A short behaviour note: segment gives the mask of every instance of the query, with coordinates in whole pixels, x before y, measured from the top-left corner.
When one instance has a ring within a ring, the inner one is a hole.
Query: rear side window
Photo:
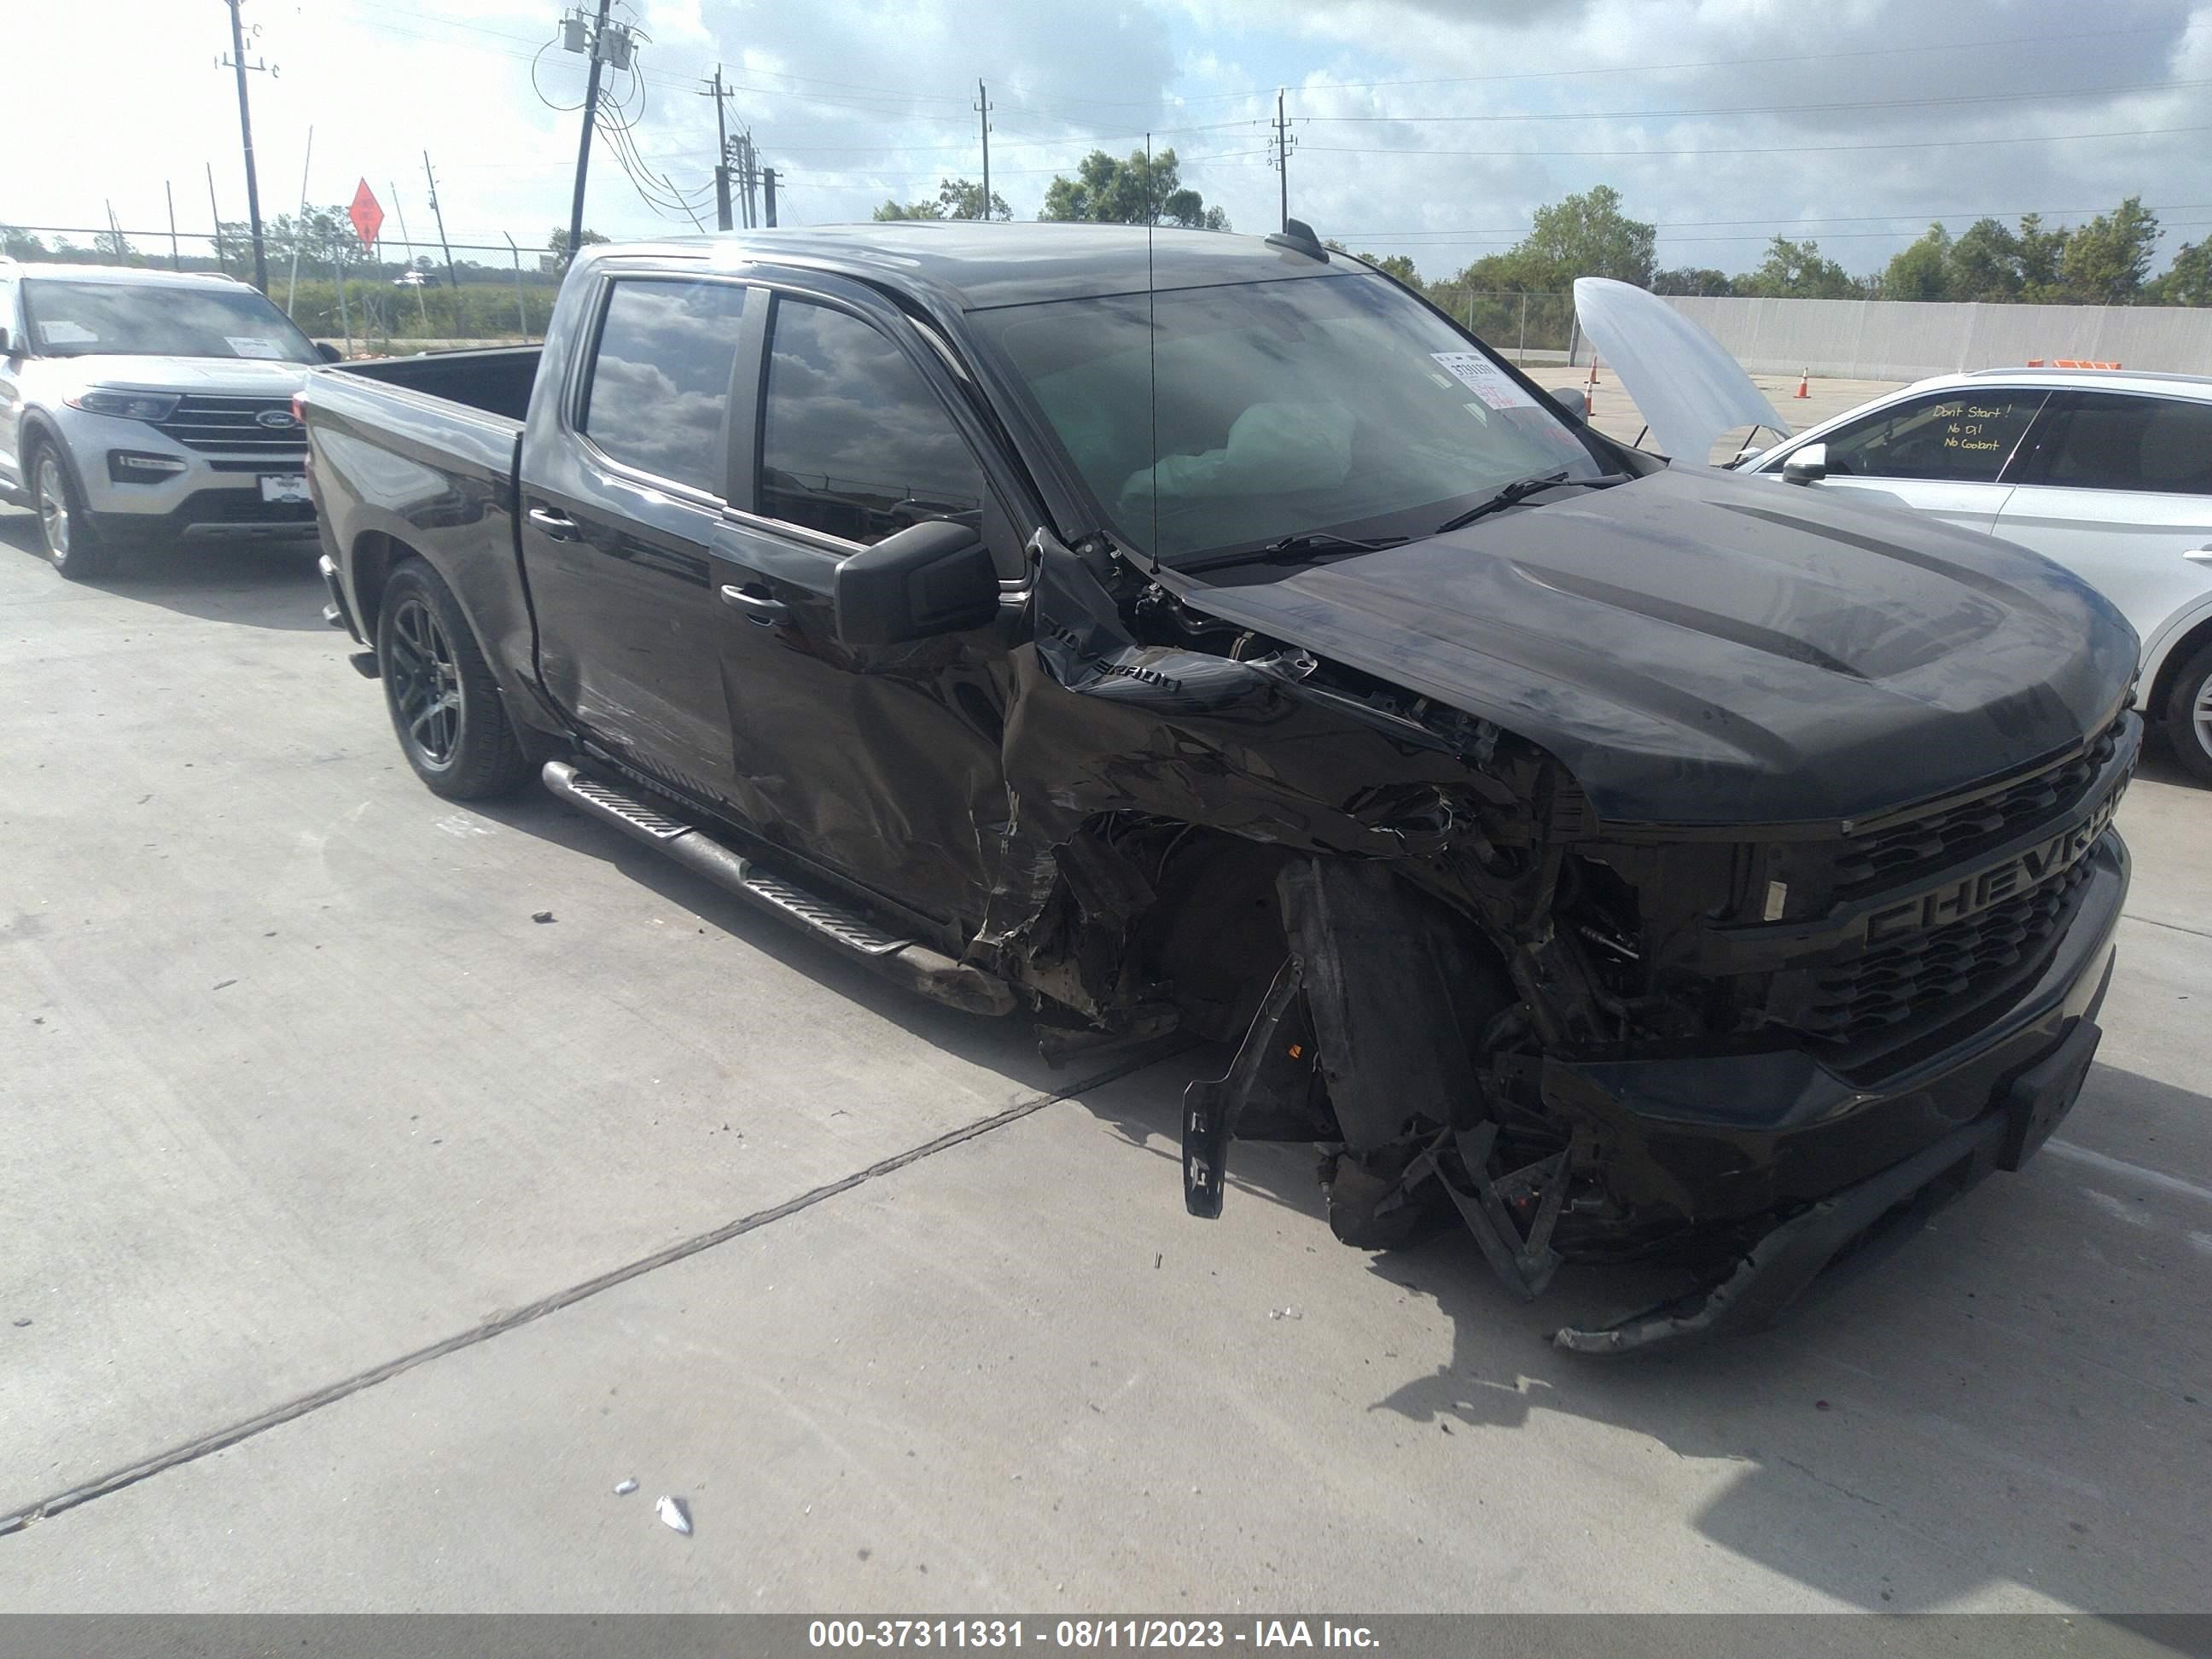
[[[859,318],[823,306],[780,297],[773,317],[761,436],[760,511],[768,516],[866,545],[926,520],[952,518],[979,524],[985,485],[979,465],[963,436],[920,372],[891,341]]]
[[[733,283],[635,279],[617,282],[611,292],[586,389],[580,428],[608,457],[643,471],[720,497],[726,489],[726,415],[746,289]]]
[[[1996,483],[2048,395],[2041,391],[2008,392],[1993,389],[1940,394],[1898,403],[1841,428],[1826,440],[1830,473],[1849,477],[1978,483]]]
[[[2212,494],[2212,404],[2115,394],[2074,393],[2064,397],[2048,445],[2041,483],[2053,486],[2164,493]]]

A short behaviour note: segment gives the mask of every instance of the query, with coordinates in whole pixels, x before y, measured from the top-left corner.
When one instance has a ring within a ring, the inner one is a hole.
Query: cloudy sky
[[[1433,277],[1516,240],[1536,206],[1600,182],[1619,187],[1635,215],[1658,222],[1660,263],[1747,269],[1774,232],[1811,237],[1851,270],[1874,270],[1938,216],[1959,228],[1983,212],[2073,222],[2138,192],[2168,226],[2160,259],[2212,228],[2212,0],[630,0],[615,9],[644,32],[640,76],[611,76],[655,192],[709,199],[714,112],[697,88],[719,62],[734,90],[729,110],[782,176],[785,223],[859,219],[884,198],[927,197],[943,175],[979,175],[975,82],[991,88],[993,186],[1025,218],[1087,149],[1173,145],[1188,182],[1243,229],[1273,229],[1277,184],[1267,147],[1278,87],[1294,121],[1291,211],[1362,249],[1409,254]],[[536,245],[567,217],[579,121],[582,60],[551,48],[558,0],[246,0],[256,58],[279,71],[250,77],[264,214],[296,200],[312,125],[311,199],[343,201],[363,176],[420,244],[432,238],[422,151],[436,164],[447,231],[456,243]],[[0,222],[67,227],[166,226],[165,179],[185,229],[209,223],[208,163],[225,218],[243,217],[244,182],[221,0],[90,0],[40,12],[37,73],[14,76],[9,100],[16,142],[0,193]],[[594,150],[586,222],[617,238],[690,226],[680,208],[650,205],[604,143]]]

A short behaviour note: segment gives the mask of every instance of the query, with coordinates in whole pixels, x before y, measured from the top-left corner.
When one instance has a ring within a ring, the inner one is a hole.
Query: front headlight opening
[[[91,413],[151,422],[165,420],[173,414],[179,401],[179,395],[155,393],[112,389],[92,388],[64,400],[71,406]]]

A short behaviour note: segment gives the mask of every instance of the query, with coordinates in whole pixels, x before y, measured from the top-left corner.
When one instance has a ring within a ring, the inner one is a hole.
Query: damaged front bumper
[[[2127,852],[2117,834],[2106,833],[2090,856],[2090,875],[2079,908],[2051,959],[2004,1014],[1948,1048],[1923,1043],[1893,1058],[1879,1081],[1856,1081],[1803,1054],[1594,1065],[1547,1062],[1546,1096],[1571,1116],[1603,1126],[1619,1168],[1653,1201],[1671,1204],[1698,1224],[1729,1222],[1766,1212],[1785,1215],[1719,1278],[1689,1297],[1599,1328],[1561,1328],[1555,1346],[1580,1353],[1620,1353],[1763,1327],[1776,1321],[1826,1267],[1900,1212],[1923,1212],[1997,1170],[2017,1170],[2049,1135],[2078,1097],[2101,1035],[2094,1021],[2112,975],[2116,929],[2127,884]]]

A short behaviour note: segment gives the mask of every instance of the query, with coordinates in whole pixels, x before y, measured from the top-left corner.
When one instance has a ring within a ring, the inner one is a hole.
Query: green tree
[[[2098,215],[2086,225],[2076,228],[2067,239],[2060,269],[2063,283],[2070,295],[2087,303],[2126,304],[2138,301],[2154,258],[2156,241],[2161,233],[2155,215],[2143,207],[2138,196],[2130,196],[2112,215]]]
[[[539,259],[541,269],[548,271],[565,272],[571,257],[568,243],[568,229],[565,227],[556,227],[550,232],[547,240],[549,252]],[[581,232],[577,242],[580,247],[607,244],[610,239],[586,227]]]
[[[1425,292],[1425,286],[1412,260],[1406,255],[1382,256],[1366,252],[1355,252],[1340,240],[1325,237],[1322,245],[1328,250],[1364,261],[1417,292]]]
[[[1997,302],[2017,300],[2022,287],[2021,238],[1999,220],[1985,217],[1977,220],[1952,243],[1947,257],[1949,297],[1955,301]]]
[[[1848,275],[1838,263],[1820,255],[1816,240],[1793,241],[1778,234],[1771,241],[1765,258],[1758,270],[1735,282],[1735,292],[1763,297],[1824,298],[1864,298],[1865,286]]]
[[[1653,224],[1630,219],[1621,211],[1622,197],[1611,186],[1601,185],[1534,210],[1532,229],[1514,252],[1558,273],[1551,287],[1567,288],[1577,276],[1607,277],[1649,289],[1655,275],[1656,228]]]
[[[1932,223],[1926,234],[1891,258],[1881,280],[1881,297],[1886,300],[1939,301],[1953,298],[1950,284],[1950,260],[1954,244],[1948,230],[1940,222]]]
[[[39,236],[12,226],[0,225],[0,256],[22,260],[36,260],[48,251]]]
[[[943,179],[936,198],[904,204],[888,199],[873,210],[872,219],[876,222],[913,220],[974,219],[983,217],[981,185],[968,179]],[[994,191],[990,196],[990,218],[1000,221],[1012,220],[1012,210],[1003,198]]]
[[[1683,267],[1658,271],[1654,274],[1651,287],[1654,293],[1663,295],[1705,296],[1727,296],[1734,291],[1731,278],[1717,269]]]
[[[2070,232],[2063,228],[2045,231],[2039,215],[2030,214],[2021,216],[2017,243],[2021,299],[2032,302],[2047,302],[2063,298],[2061,271]]]
[[[127,238],[118,228],[97,232],[94,242],[94,251],[105,260],[112,263],[127,264],[142,262]]]
[[[1057,174],[1048,187],[1040,220],[1133,224],[1166,223],[1190,228],[1227,230],[1231,225],[1222,209],[1205,206],[1199,191],[1182,186],[1176,152],[1169,148],[1148,158],[1142,150],[1133,151],[1124,162],[1099,149],[1084,158],[1074,178]]]
[[[2203,242],[2181,245],[2168,270],[2151,285],[2150,296],[2154,304],[2197,307],[2212,306],[2212,239]]]

